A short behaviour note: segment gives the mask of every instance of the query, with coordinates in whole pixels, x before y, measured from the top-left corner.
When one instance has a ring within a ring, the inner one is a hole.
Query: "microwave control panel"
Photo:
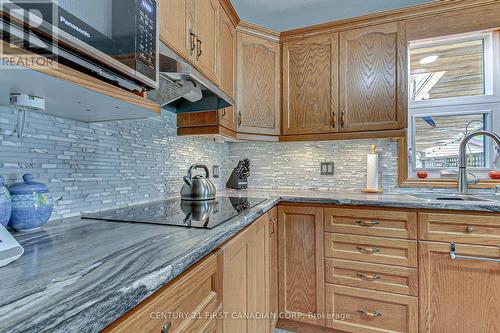
[[[139,61],[151,69],[156,71],[156,9],[157,11],[156,1],[152,0],[137,0],[137,18],[136,16],[137,24],[137,56]]]

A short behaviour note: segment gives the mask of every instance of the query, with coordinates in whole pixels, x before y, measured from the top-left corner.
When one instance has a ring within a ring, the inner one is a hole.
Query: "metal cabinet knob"
[[[169,333],[170,330],[172,326],[172,324],[169,320],[162,328],[161,333]]]
[[[475,228],[472,226],[467,226],[466,228],[466,232],[469,233],[471,233],[475,231]]]

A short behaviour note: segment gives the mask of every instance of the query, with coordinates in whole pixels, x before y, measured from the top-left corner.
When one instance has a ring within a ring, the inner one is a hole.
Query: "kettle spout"
[[[186,184],[190,186],[192,186],[192,184],[191,177],[187,176],[184,176],[183,179]]]

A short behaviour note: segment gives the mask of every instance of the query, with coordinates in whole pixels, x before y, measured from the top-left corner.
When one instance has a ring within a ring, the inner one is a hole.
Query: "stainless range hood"
[[[160,43],[160,57],[159,61],[160,79],[160,85],[159,89],[148,92],[148,98],[161,105],[165,109],[177,113],[210,111],[224,108],[234,104],[234,100],[228,96],[220,89],[203,75],[180,57],[172,50],[162,43]]]

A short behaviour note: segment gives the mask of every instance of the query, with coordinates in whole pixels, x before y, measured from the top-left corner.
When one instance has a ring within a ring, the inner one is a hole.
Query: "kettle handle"
[[[207,166],[202,164],[194,164],[189,168],[186,178],[185,176],[185,181],[188,177],[190,181],[192,177],[192,170],[195,169],[204,169],[206,176],[207,180],[209,177],[209,170]]]

